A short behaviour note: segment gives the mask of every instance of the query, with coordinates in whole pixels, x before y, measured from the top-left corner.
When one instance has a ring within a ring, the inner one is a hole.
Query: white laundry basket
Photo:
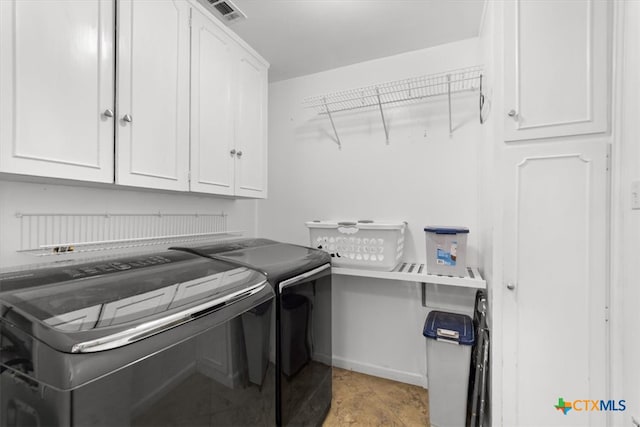
[[[337,267],[354,267],[388,271],[393,270],[402,258],[404,245],[404,238],[406,227],[406,222],[388,222],[364,220],[355,222],[313,221],[304,223],[310,230],[310,246],[324,250],[332,255],[332,264]]]

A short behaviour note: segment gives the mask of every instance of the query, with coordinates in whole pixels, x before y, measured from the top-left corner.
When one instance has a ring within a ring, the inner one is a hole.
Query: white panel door
[[[113,151],[114,119],[107,110],[114,111],[114,0],[65,1],[61,2],[2,0],[0,4],[0,171],[13,173],[113,183]]]
[[[183,0],[153,0],[143,1],[121,0],[118,9],[119,26],[118,47],[118,82],[117,157],[116,180],[120,184],[175,190],[187,190],[189,165],[189,4]]]
[[[234,45],[231,39],[208,17],[193,8],[191,35],[191,176],[190,189],[195,191],[227,195],[234,195],[234,167],[236,150],[234,148],[234,103],[233,99],[234,77]]]
[[[543,143],[525,147],[509,147],[504,152],[504,252],[503,323],[503,426],[604,426],[606,412],[585,411],[585,404],[578,404],[566,414],[555,408],[560,398],[567,402],[588,399],[607,399],[606,372],[607,325],[606,320],[607,274],[607,193],[606,144],[601,142],[574,142],[570,143]]]
[[[609,24],[609,2],[594,0],[517,0],[505,2],[505,140],[533,139],[580,134],[606,132],[608,125],[608,104]]]
[[[267,87],[267,67],[249,53],[242,50],[237,65],[237,108],[235,138],[235,148],[237,152],[235,194],[241,196],[260,198],[267,198]]]

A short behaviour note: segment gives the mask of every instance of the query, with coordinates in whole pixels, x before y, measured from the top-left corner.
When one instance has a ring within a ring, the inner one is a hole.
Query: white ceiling
[[[473,37],[478,35],[485,0],[231,0],[247,15],[248,19],[229,25],[233,30],[270,62],[269,81],[277,81],[318,72],[338,67]]]

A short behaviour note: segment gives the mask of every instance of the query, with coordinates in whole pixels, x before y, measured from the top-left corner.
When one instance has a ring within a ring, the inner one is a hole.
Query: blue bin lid
[[[432,232],[438,234],[458,234],[469,233],[469,229],[466,227],[442,226],[424,226],[424,231],[428,232]]]
[[[434,339],[450,341],[463,345],[473,345],[475,341],[474,329],[472,319],[468,316],[461,314],[438,311],[431,311],[426,319],[423,330],[423,336]]]

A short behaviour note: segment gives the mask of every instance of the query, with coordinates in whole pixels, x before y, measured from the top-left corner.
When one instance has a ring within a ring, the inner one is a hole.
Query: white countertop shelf
[[[367,277],[392,280],[407,281],[412,281],[422,283],[428,283],[451,286],[480,289],[486,289],[486,282],[480,274],[477,268],[471,267],[467,267],[467,277],[457,277],[437,275],[427,273],[425,264],[406,262],[402,262],[392,271],[380,271],[354,268],[334,267],[332,269],[333,274],[340,275]]]

